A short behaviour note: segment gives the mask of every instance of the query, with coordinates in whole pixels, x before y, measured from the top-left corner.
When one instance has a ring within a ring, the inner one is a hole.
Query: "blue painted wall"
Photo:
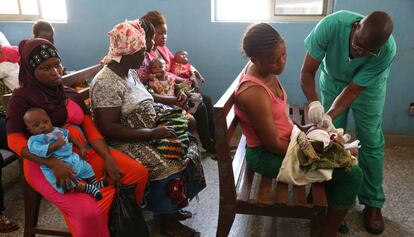
[[[240,55],[240,40],[247,23],[211,23],[211,3],[207,0],[143,0],[139,1],[133,0],[116,1],[104,0],[67,0],[68,16],[68,24],[55,24],[56,33],[55,42],[62,56],[64,65],[70,70],[79,69],[94,64],[106,54],[108,43],[107,32],[117,23],[126,19],[133,19],[143,15],[149,10],[156,9],[164,13],[168,20],[169,32],[168,45],[171,50],[186,49],[190,54],[190,60],[203,74],[207,78],[207,82],[203,85],[203,90],[216,101],[238,73],[247,60]],[[408,0],[379,1],[375,0],[341,0],[334,3],[334,11],[344,9],[351,10],[366,14],[374,10],[385,10],[394,18],[394,35],[398,48],[397,55],[389,79],[383,126],[386,133],[394,133],[414,135],[414,117],[408,115],[409,102],[414,102],[414,69],[413,65],[414,57],[414,31],[412,25],[414,18],[414,1]],[[302,104],[305,100],[299,85],[299,73],[305,52],[303,40],[317,22],[302,22],[300,23],[276,23],[272,24],[286,39],[288,50],[288,60],[285,71],[281,78],[289,96],[290,103]],[[12,44],[17,44],[21,39],[30,37],[31,23],[0,23],[0,29],[8,38]]]

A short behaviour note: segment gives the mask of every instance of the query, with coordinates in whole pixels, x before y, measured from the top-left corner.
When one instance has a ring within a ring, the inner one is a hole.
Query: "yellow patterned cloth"
[[[178,136],[174,138],[165,138],[154,140],[153,143],[157,149],[165,158],[172,159],[184,159],[186,153],[190,142],[189,137],[187,133],[188,129],[188,120],[182,112],[182,108],[174,108],[158,115],[157,126],[167,126],[173,128],[175,133]]]
[[[320,169],[324,169],[343,168],[350,169],[355,164],[355,160],[352,156],[349,151],[344,148],[344,144],[340,142],[333,140],[325,147],[318,141],[312,140],[306,137],[306,135],[301,131],[297,139],[300,149],[304,156],[298,156],[300,165],[301,168],[306,171]]]

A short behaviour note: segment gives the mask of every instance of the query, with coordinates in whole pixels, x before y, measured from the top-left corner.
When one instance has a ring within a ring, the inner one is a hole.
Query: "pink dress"
[[[115,193],[115,188],[112,184],[100,190],[105,198],[99,201],[87,194],[76,192],[70,192],[63,194],[59,193],[46,179],[41,170],[39,164],[24,158],[24,175],[29,185],[43,196],[47,200],[55,205],[62,213],[69,229],[72,235],[78,237],[109,237],[108,220],[109,212]],[[85,115],[81,107],[76,103],[69,98],[66,105],[67,117],[67,123],[71,123],[65,127],[75,139],[86,146],[86,139],[91,140],[101,137],[92,120],[89,115]],[[138,163],[130,157],[114,149],[110,149],[111,155],[123,174],[121,179],[121,183],[126,184],[136,184],[136,201],[140,203],[148,178],[148,172],[145,167]],[[101,179],[104,175],[104,159],[93,149],[87,149],[85,160],[91,165],[98,179]],[[27,140],[24,134],[20,133],[8,134],[9,141],[13,140],[13,144],[9,143],[9,145],[16,154],[27,144]],[[85,130],[89,126],[89,135]],[[80,125],[82,130],[78,127],[71,124]],[[74,152],[78,150],[74,146]]]

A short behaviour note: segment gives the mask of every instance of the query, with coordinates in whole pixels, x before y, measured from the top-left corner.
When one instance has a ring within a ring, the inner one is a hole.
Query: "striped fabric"
[[[188,121],[183,113],[181,108],[175,108],[162,113],[158,114],[157,126],[167,126],[173,128],[177,136],[178,137],[172,138],[166,138],[154,140],[153,143],[157,149],[165,158],[172,159],[183,159],[187,151],[189,144],[189,137],[187,133],[188,129]]]

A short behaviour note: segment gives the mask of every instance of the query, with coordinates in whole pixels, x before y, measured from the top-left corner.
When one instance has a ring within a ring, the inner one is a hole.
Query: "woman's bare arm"
[[[263,88],[258,86],[252,86],[240,94],[237,98],[236,102],[240,109],[241,109],[248,114],[254,130],[256,134],[262,142],[265,148],[270,151],[277,154],[281,155],[285,155],[289,144],[289,142],[281,139],[276,128],[274,124],[271,108],[271,100]]]
[[[108,138],[117,140],[130,142],[143,141],[151,139],[156,138],[170,137],[175,135],[172,130],[164,126],[153,128],[141,128],[137,129],[122,125],[120,120],[121,114],[121,107],[113,107],[111,108],[99,108],[95,109],[96,118],[95,120],[101,133]]]

